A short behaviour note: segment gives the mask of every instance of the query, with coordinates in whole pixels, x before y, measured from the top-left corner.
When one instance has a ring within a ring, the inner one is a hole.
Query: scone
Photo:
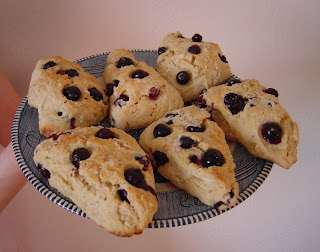
[[[77,128],[60,134],[53,138],[47,139],[38,145],[34,154],[34,161],[38,168],[49,178],[48,183],[69,198],[83,210],[91,219],[111,233],[120,236],[130,236],[141,233],[146,226],[150,223],[157,209],[157,202],[152,164],[145,153],[138,144],[135,139],[120,129],[97,126],[93,127]]]
[[[157,70],[163,78],[167,80],[169,84],[173,85],[179,92],[185,102],[198,98],[202,91],[214,86],[222,83],[230,77],[231,72],[230,67],[226,58],[223,54],[218,44],[202,41],[202,36],[196,33],[191,39],[187,38],[184,38],[180,32],[167,34],[163,41],[160,44],[158,51],[159,56],[157,60]]]
[[[211,88],[205,93],[199,97],[199,107],[206,107],[212,114],[213,118],[223,130],[227,138],[234,141],[239,142],[253,155],[260,158],[269,160],[287,169],[295,163],[297,159],[297,147],[299,140],[299,129],[297,123],[295,123],[287,112],[280,104],[278,98],[278,92],[272,88],[267,88],[262,85],[257,80],[249,79],[232,85],[226,84]]]
[[[110,110],[109,117],[112,124],[116,127],[126,131],[135,129],[144,128],[165,115],[165,113],[171,110],[183,107],[183,101],[179,93],[160,76],[153,68],[149,66],[143,61],[136,61],[131,52],[123,49],[117,49],[109,54],[106,67],[103,75],[106,86],[106,92],[110,99]]]
[[[238,184],[235,179],[235,175],[234,171],[235,165],[229,147],[226,142],[224,133],[217,124],[209,119],[210,115],[206,110],[202,110],[193,105],[181,109],[168,112],[166,116],[155,122],[146,128],[141,135],[139,144],[153,160],[154,166],[160,174],[166,178],[177,187],[183,189],[191,195],[196,197],[205,204],[216,207],[220,209],[224,209],[235,204],[239,193]]]
[[[28,95],[28,102],[30,106],[38,109],[39,117],[39,127],[41,134],[48,137],[52,134],[56,134],[62,131],[78,127],[92,126],[103,120],[108,114],[109,103],[103,89],[99,83],[95,78],[85,71],[76,63],[68,61],[61,57],[50,57],[48,58],[41,58],[36,65],[31,78]]]

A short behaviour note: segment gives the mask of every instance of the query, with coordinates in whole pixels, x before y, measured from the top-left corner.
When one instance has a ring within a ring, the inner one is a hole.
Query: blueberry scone
[[[116,127],[127,131],[129,130],[143,128],[149,125],[154,121],[164,116],[167,111],[183,107],[183,101],[179,93],[160,76],[153,68],[149,66],[143,61],[136,61],[131,52],[123,49],[117,49],[109,54],[106,67],[103,75],[106,86],[106,93],[110,98],[110,110],[109,117],[112,124]]]
[[[88,217],[111,233],[120,236],[131,236],[135,234],[140,234],[151,221],[157,209],[157,202],[152,165],[148,157],[138,144],[135,139],[120,129],[112,128],[105,128],[101,126],[93,126],[69,130],[42,142],[36,147],[34,155],[34,161],[43,176],[47,178],[50,185],[72,200],[76,204],[85,211]]]
[[[155,169],[177,187],[183,189],[191,195],[196,197],[205,204],[222,209],[229,207],[235,204],[239,193],[238,184],[235,179],[235,175],[234,171],[235,165],[229,147],[226,142],[224,133],[215,122],[210,120],[210,115],[206,110],[202,110],[192,105],[191,106],[169,112],[164,117],[147,127],[141,135],[139,144],[153,160]]]
[[[278,92],[272,88],[267,88],[262,85],[257,80],[249,79],[242,82],[237,80],[233,85],[226,84],[211,88],[205,93],[199,97],[199,107],[206,107],[211,112],[214,119],[223,130],[228,139],[241,143],[252,155],[269,160],[287,169],[295,163],[297,159],[297,147],[299,140],[299,129],[297,123],[295,123],[287,112],[280,104],[278,98]]]
[[[160,44],[158,51],[159,56],[157,60],[157,70],[161,75],[165,79],[178,90],[185,102],[198,98],[201,92],[211,87],[222,83],[230,77],[231,72],[230,67],[226,58],[217,44],[209,42],[202,41],[202,36],[196,33],[191,39],[187,38],[184,38],[180,32],[167,34],[163,41]]]
[[[81,68],[77,63],[68,61],[61,57],[51,57],[47,58],[41,58],[36,65],[31,78],[28,95],[28,102],[30,106],[38,109],[39,117],[39,127],[41,134],[48,137],[52,134],[77,127],[82,127],[94,125],[103,120],[108,114],[109,103],[103,89],[97,80],[92,76]]]

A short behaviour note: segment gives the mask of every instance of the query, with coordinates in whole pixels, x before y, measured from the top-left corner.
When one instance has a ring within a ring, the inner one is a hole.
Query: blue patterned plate
[[[34,163],[33,158],[34,148],[46,138],[40,134],[38,124],[38,114],[37,110],[29,106],[26,95],[22,101],[16,112],[12,127],[12,140],[14,152],[19,165],[23,172],[33,186],[49,199],[60,206],[72,212],[81,216],[86,217],[85,213],[69,199],[50,186],[37,169]],[[202,203],[198,199],[175,187],[167,180],[158,174],[155,174],[156,184],[156,188],[159,206],[158,210],[154,216],[153,221],[149,224],[148,228],[158,228],[178,226],[194,223],[213,217],[231,209],[220,211]],[[229,143],[236,166],[235,170],[236,178],[239,184],[240,192],[236,206],[249,197],[263,182],[271,171],[273,163],[265,160],[254,157],[241,145],[236,143]],[[97,78],[101,78],[105,66],[108,53],[105,53],[81,59],[75,62],[81,65],[84,69]],[[143,60],[155,68],[158,55],[156,51],[131,51],[138,61]],[[142,130],[128,132],[138,140]],[[109,122],[105,120],[102,124],[110,126]]]

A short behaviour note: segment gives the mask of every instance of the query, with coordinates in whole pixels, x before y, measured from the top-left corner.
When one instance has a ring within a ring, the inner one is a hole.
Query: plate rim
[[[32,185],[42,194],[51,201],[56,204],[72,213],[88,218],[88,217],[84,211],[74,203],[64,199],[52,191],[47,186],[42,183],[28,166],[25,161],[20,148],[19,141],[19,128],[20,118],[23,111],[28,100],[26,94],[20,103],[16,111],[12,124],[11,133],[12,147],[19,166],[25,176]],[[244,201],[254,193],[259,188],[269,175],[273,166],[273,162],[265,160],[265,164],[260,172],[257,176],[245,190],[239,194],[236,204],[224,210],[220,210],[213,208],[193,214],[178,217],[162,219],[154,219],[148,224],[147,228],[163,228],[187,225],[197,223],[212,218],[232,209]],[[110,52],[104,52],[81,58],[75,61],[77,63],[93,58],[110,54]],[[150,50],[135,49],[130,52],[151,52],[155,53],[158,51],[150,49]]]
[[[110,54],[110,52],[102,52],[104,53],[99,53],[88,56],[75,60],[74,62],[78,63],[92,58],[100,56],[104,56]],[[134,53],[143,52],[150,52],[157,53],[157,50],[151,49],[129,49],[127,50]]]

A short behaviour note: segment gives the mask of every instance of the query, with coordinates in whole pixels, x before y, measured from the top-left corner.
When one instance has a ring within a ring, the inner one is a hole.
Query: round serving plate
[[[29,106],[26,95],[21,102],[16,112],[12,127],[12,143],[14,152],[19,165],[22,171],[32,185],[50,200],[67,210],[80,216],[87,217],[85,213],[68,198],[63,195],[49,184],[37,169],[33,160],[33,153],[37,145],[46,138],[39,133],[38,116],[38,111]],[[157,173],[155,175],[157,196],[158,200],[158,209],[151,222],[148,227],[151,228],[158,228],[178,226],[194,223],[208,219],[230,210],[232,207],[221,211],[204,204],[196,198],[188,194],[183,190],[176,188],[167,180]],[[239,185],[239,195],[235,206],[241,203],[256,191],[267,177],[274,163],[254,157],[240,144],[236,143],[229,143],[236,166],[235,171],[236,179]],[[100,80],[106,64],[106,60],[109,53],[103,53],[80,59],[76,61],[85,70]],[[149,65],[156,68],[157,52],[152,50],[131,50],[137,62],[143,60]],[[138,142],[142,130],[128,131]],[[105,126],[111,127],[110,121],[106,120],[100,123]],[[232,75],[233,79],[239,77]]]

